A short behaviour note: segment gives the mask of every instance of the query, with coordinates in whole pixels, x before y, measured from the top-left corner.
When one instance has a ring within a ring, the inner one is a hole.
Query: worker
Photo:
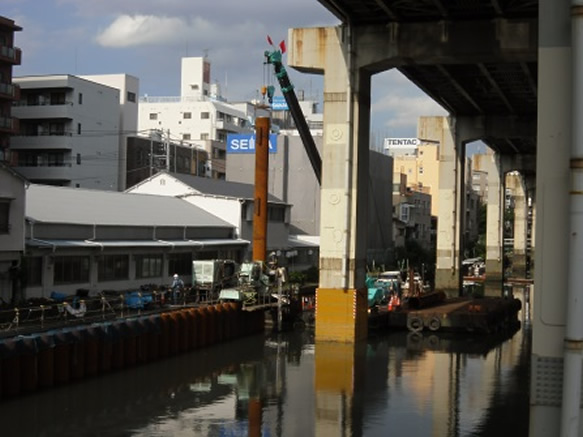
[[[184,283],[177,273],[175,273],[173,277],[173,281],[171,287],[172,292],[173,304],[176,306],[179,293],[181,292],[184,287]]]

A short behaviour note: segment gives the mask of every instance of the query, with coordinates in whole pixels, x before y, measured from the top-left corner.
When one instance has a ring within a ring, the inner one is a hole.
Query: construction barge
[[[447,299],[439,293],[429,293],[424,300],[411,298],[402,305],[391,310],[383,308],[369,315],[369,328],[373,330],[382,329],[393,329],[406,330],[417,333],[424,331],[435,332],[439,331],[484,334],[490,334],[513,328],[519,325],[518,314],[522,307],[521,301],[515,298],[491,297],[464,297]]]

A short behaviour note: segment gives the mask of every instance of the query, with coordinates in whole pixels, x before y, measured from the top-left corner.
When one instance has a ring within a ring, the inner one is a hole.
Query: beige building
[[[432,195],[431,210],[432,215],[437,216],[439,209],[439,200],[437,195],[439,180],[439,144],[420,140],[420,145],[405,152],[392,154],[389,149],[389,154],[393,155],[394,163],[394,174],[404,174],[407,178],[407,186],[416,190],[424,192]],[[421,127],[425,119],[422,117],[419,122]]]

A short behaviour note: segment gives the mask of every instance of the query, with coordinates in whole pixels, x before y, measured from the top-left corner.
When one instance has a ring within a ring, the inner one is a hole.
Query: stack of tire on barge
[[[124,318],[112,321],[67,327],[28,335],[21,335],[0,340],[0,399],[13,397],[128,368],[206,347],[262,331],[264,327],[264,311],[242,311],[240,305],[233,303],[222,303],[214,305],[186,308],[149,315]]]

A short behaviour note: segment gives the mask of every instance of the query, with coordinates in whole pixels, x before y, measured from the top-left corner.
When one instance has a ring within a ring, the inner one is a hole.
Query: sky
[[[24,29],[15,35],[15,46],[22,48],[22,64],[14,68],[13,76],[57,74],[85,75],[126,73],[140,78],[140,96],[178,96],[180,92],[180,66],[182,57],[208,56],[211,64],[211,82],[219,82],[223,95],[230,101],[250,100],[258,97],[262,84],[277,82],[270,76],[273,70],[263,65],[263,52],[270,49],[266,38],[269,34],[275,43],[287,38],[288,28],[335,26],[340,22],[316,0],[294,0],[286,2],[271,0],[2,0],[2,14]],[[441,107],[394,69],[374,76],[372,82],[371,135],[377,149],[385,137],[415,137],[418,117],[424,115],[447,115]],[[320,101],[323,90],[322,76],[300,73],[290,68],[288,74],[295,88]]]

